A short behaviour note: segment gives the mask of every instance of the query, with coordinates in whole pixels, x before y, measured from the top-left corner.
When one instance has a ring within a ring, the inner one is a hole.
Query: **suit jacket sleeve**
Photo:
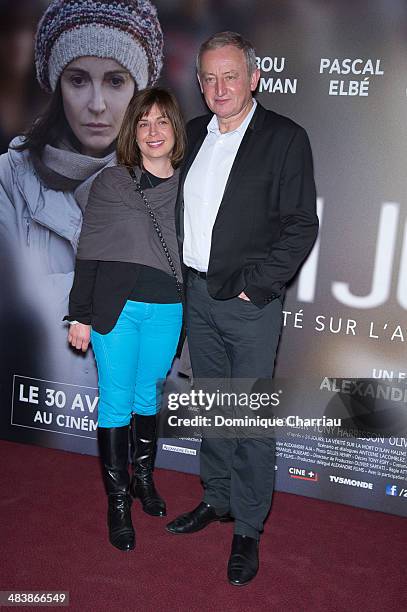
[[[280,176],[280,199],[279,203],[281,228],[279,241],[275,242],[267,258],[250,268],[245,273],[246,286],[244,290],[253,303],[261,307],[273,299],[279,297],[282,289],[293,277],[311,249],[318,233],[318,219],[316,213],[316,191],[313,172],[313,163],[311,149],[307,134],[303,128],[298,127],[288,147]]]

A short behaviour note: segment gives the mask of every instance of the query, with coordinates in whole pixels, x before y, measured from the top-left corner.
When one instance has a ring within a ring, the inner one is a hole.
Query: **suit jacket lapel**
[[[249,155],[251,147],[255,144],[255,130],[259,129],[260,125],[263,121],[264,117],[264,108],[258,103],[252,118],[246,130],[234,160],[228,177],[219,210],[220,210],[225,199],[228,195],[228,192],[235,180],[239,175],[239,170],[243,161]]]

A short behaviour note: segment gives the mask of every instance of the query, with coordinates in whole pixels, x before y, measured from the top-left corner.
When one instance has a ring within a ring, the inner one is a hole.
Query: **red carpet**
[[[159,612],[164,611],[259,611],[318,612],[407,610],[406,582],[407,540],[406,520],[399,517],[282,493],[275,493],[272,511],[260,545],[261,565],[257,578],[247,587],[233,587],[226,582],[226,567],[233,528],[232,524],[213,524],[200,533],[188,536],[172,536],[163,530],[165,522],[179,513],[192,508],[202,498],[198,477],[164,470],[155,471],[158,487],[169,506],[169,519],[150,518],[142,512],[138,503],[133,505],[133,517],[137,532],[137,549],[129,553],[118,552],[108,544],[105,523],[105,500],[97,458],[0,441],[2,492],[0,505],[1,549],[0,590],[59,590],[70,591],[70,610]]]

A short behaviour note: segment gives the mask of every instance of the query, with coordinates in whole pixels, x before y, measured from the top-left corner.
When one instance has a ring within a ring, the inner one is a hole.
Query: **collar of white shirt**
[[[245,132],[252,118],[254,113],[257,106],[257,102],[255,98],[252,98],[253,104],[251,109],[249,113],[240,125],[234,130],[230,132],[227,132],[227,134],[233,134],[239,132]],[[216,115],[214,115],[210,121],[207,126],[208,133],[215,133],[218,137],[221,133],[219,129],[219,125],[218,120]]]

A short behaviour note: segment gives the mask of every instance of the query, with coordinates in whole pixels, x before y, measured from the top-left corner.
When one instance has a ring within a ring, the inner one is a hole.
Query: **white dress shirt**
[[[211,244],[212,231],[223,195],[228,177],[240,144],[257,106],[257,102],[253,98],[253,106],[249,113],[240,126],[231,132],[221,133],[216,115],[213,116],[207,127],[208,133],[199,151],[188,172],[184,185],[184,227],[183,260],[186,265],[202,272],[206,272],[208,268]]]

